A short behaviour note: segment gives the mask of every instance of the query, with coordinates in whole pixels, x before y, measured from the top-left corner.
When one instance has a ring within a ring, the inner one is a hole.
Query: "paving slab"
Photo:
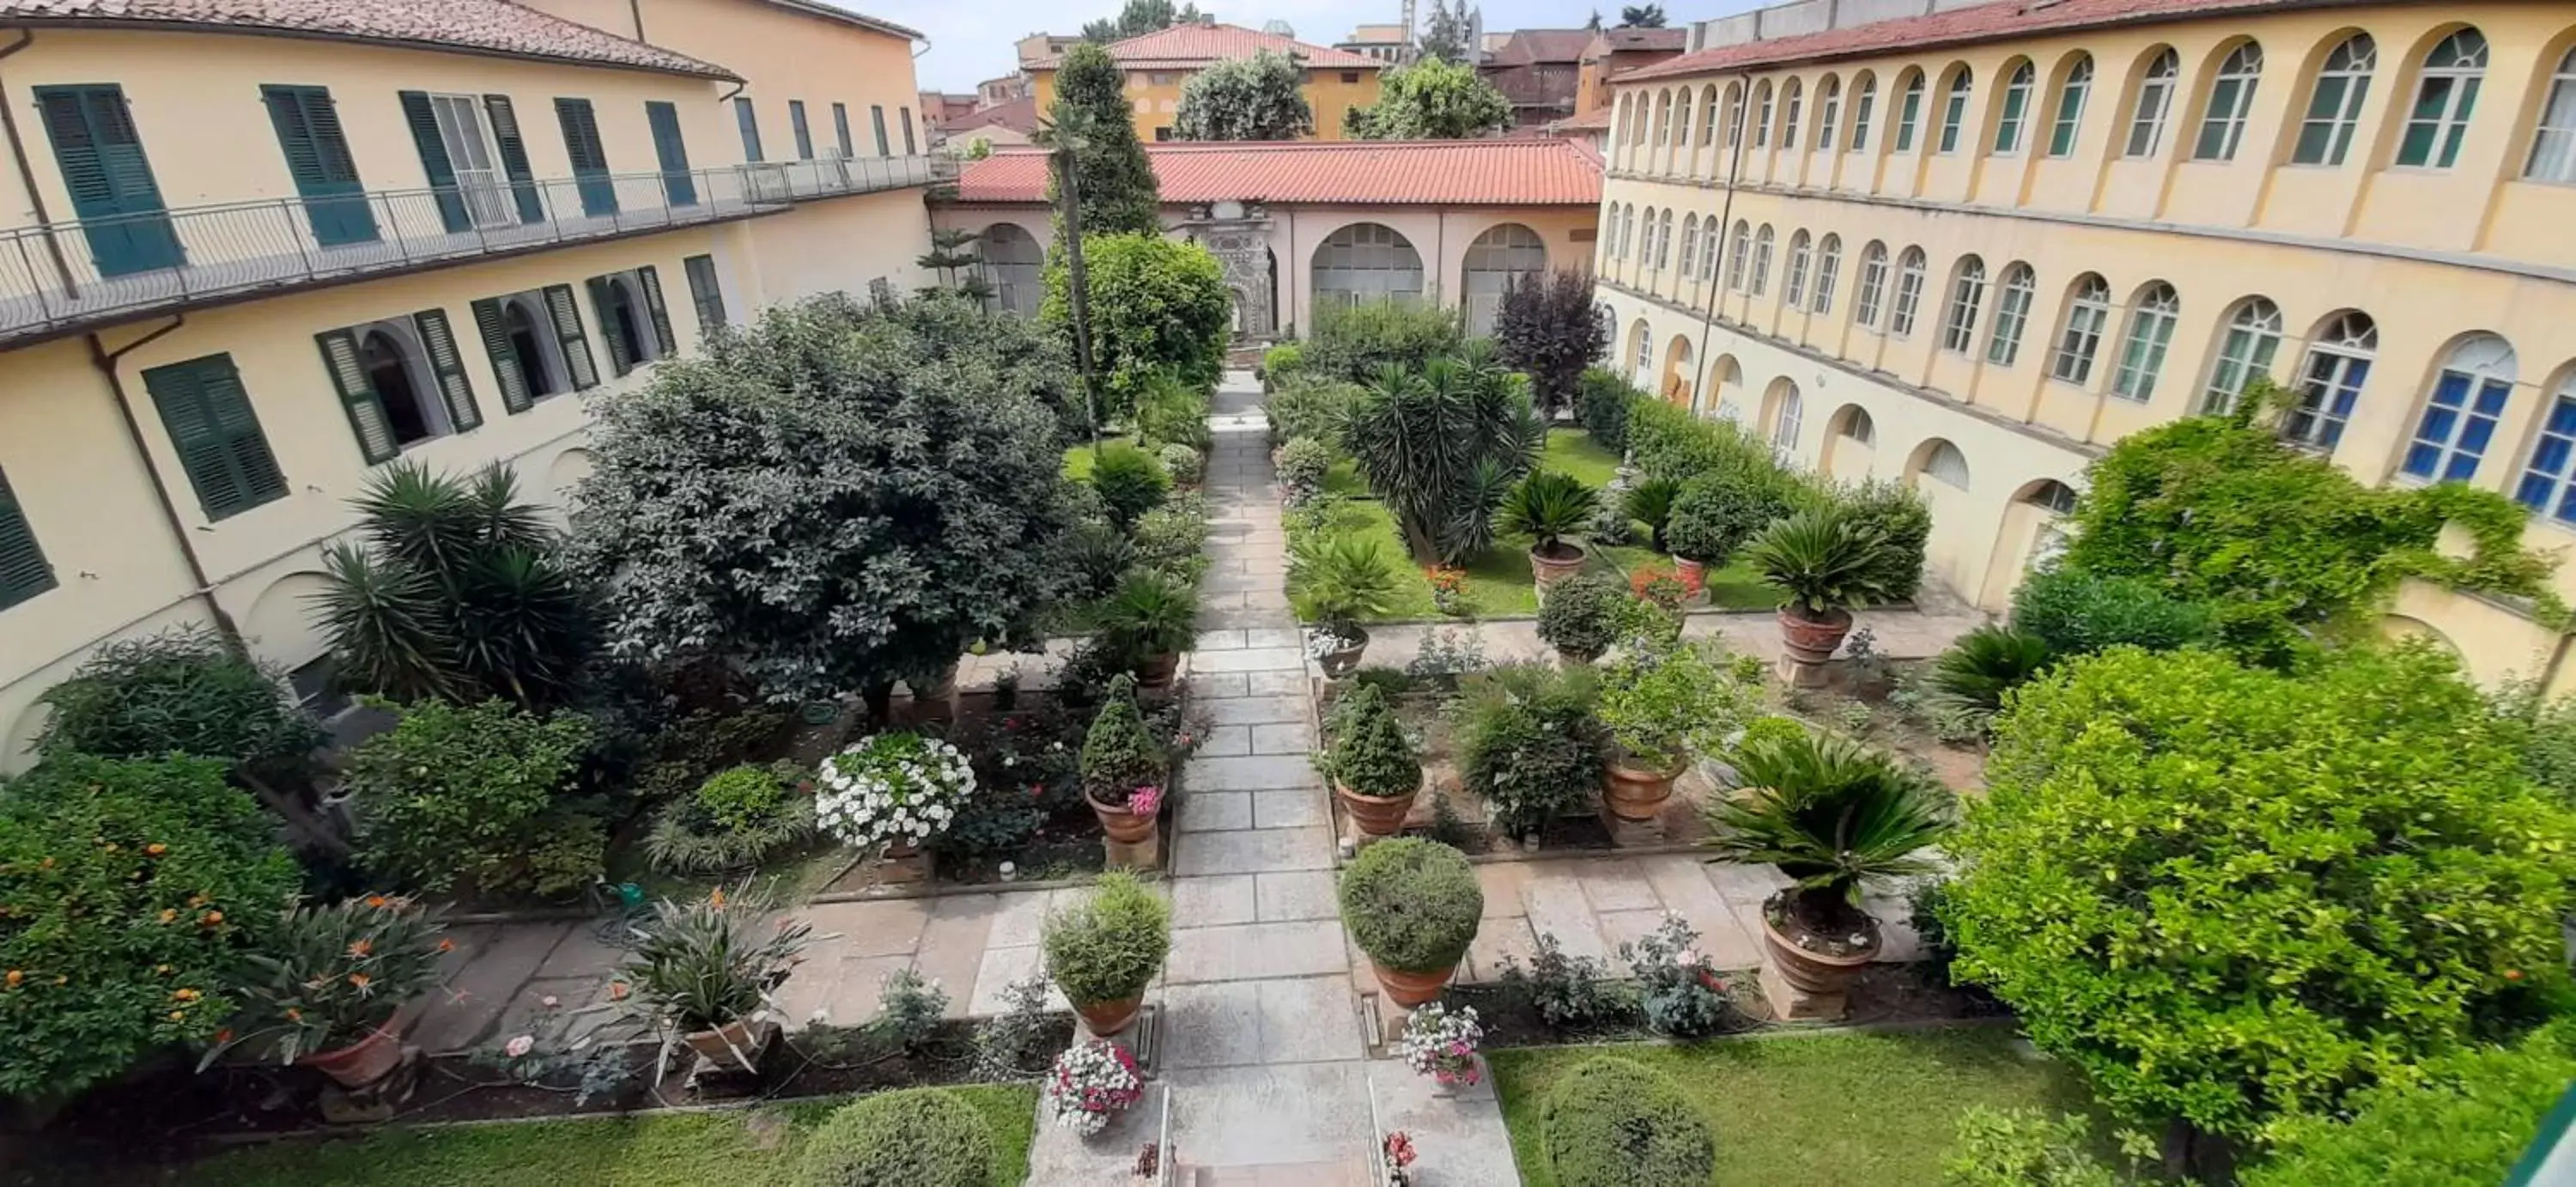
[[[1219,725],[1304,724],[1307,719],[1307,707],[1301,698],[1287,695],[1254,696],[1239,692],[1230,697],[1197,699],[1195,706],[1206,712],[1211,720]],[[1247,678],[1245,673],[1228,673],[1239,681]]]
[[[1198,1068],[1261,1062],[1262,1028],[1261,982],[1237,981],[1167,986],[1161,993],[1163,1064],[1166,1068]]]
[[[1173,920],[1175,928],[1205,927],[1254,922],[1259,920],[1257,875],[1239,874],[1175,879],[1170,883]]]
[[[1577,877],[1571,873],[1551,870],[1534,875],[1522,893],[1530,926],[1534,934],[1553,934],[1564,952],[1572,956],[1606,959],[1611,953],[1598,929],[1593,912]]]
[[[1327,870],[1257,873],[1254,878],[1257,918],[1266,922],[1318,919],[1337,919],[1339,915],[1334,876]]]
[[[812,948],[829,949],[837,958],[906,955],[916,952],[930,917],[929,900],[889,900],[885,901],[811,904],[794,911],[795,916],[813,929]]]
[[[1260,1016],[1259,1060],[1265,1064],[1357,1059],[1365,1055],[1352,980],[1347,974],[1327,977],[1265,980],[1251,983],[1257,988]]]
[[[1006,1008],[1002,992],[1009,984],[1044,973],[1043,952],[1035,946],[987,948],[982,955],[969,1001],[969,1013],[975,1016],[988,1016],[1004,1012]],[[1070,1008],[1060,991],[1050,985],[1047,992],[1048,1009],[1062,1011]]]
[[[1060,892],[1047,890],[1003,893],[997,896],[985,945],[993,948],[1028,946],[1039,942],[1045,916]]]
[[[1329,823],[1324,794],[1320,789],[1257,790],[1251,793],[1253,828],[1264,829],[1323,827]]]
[[[1247,648],[1235,650],[1193,654],[1191,670],[1207,672],[1290,670],[1302,670],[1307,658],[1301,649],[1294,647]],[[1250,594],[1243,594],[1247,608],[1254,606]]]
[[[1249,829],[1253,823],[1252,799],[1250,792],[1205,790],[1193,783],[1178,806],[1177,827],[1180,832],[1191,833]]]
[[[1321,826],[1308,828],[1232,831],[1193,835],[1186,844],[1180,845],[1173,873],[1179,877],[1215,874],[1330,869],[1335,847],[1329,831]]]
[[[1386,1131],[1400,1130],[1411,1136],[1422,1156],[1411,1170],[1414,1187],[1497,1187],[1522,1182],[1510,1139],[1491,1081],[1444,1096],[1432,1079],[1415,1073],[1398,1061],[1378,1061],[1366,1065],[1378,1123]]]
[[[1165,978],[1170,985],[1217,981],[1314,976],[1348,971],[1349,966],[1338,921],[1316,920],[1175,930]]]
[[[1365,1160],[1376,1140],[1368,1103],[1365,1064],[1355,1061],[1176,1069],[1165,1079],[1173,1096],[1174,1145],[1181,1161],[1196,1166],[1285,1166]],[[1298,1187],[1326,1187],[1331,1181],[1307,1178]],[[1068,1186],[1115,1180],[1048,1180]]]
[[[1194,757],[1244,757],[1254,753],[1254,740],[1253,727],[1246,725],[1219,725],[1211,727],[1195,752]]]
[[[1316,749],[1311,729],[1307,723],[1301,720],[1292,722],[1284,722],[1245,726],[1247,745],[1250,753],[1262,755],[1309,755]]]
[[[1600,912],[1632,911],[1661,907],[1661,899],[1643,872],[1624,862],[1610,863],[1587,863],[1578,872],[1577,877],[1594,910]]]
[[[1321,789],[1321,779],[1311,762],[1302,755],[1255,755],[1242,757],[1200,757],[1191,759],[1184,768],[1185,784],[1194,791],[1249,791],[1275,789]]]

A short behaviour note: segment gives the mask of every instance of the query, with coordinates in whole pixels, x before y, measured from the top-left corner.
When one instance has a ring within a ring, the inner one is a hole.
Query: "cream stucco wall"
[[[873,281],[883,280],[907,296],[926,283],[926,274],[915,265],[918,257],[927,251],[930,217],[920,191],[908,189],[835,198],[800,204],[787,212],[730,225],[729,237],[738,244],[737,273],[754,305],[768,305],[832,290],[866,296]]]
[[[1344,140],[1343,119],[1349,109],[1374,104],[1380,95],[1381,69],[1371,67],[1348,69],[1307,69],[1301,91],[1313,114],[1315,129],[1314,140]],[[1124,92],[1133,110],[1135,129],[1140,140],[1174,139],[1168,132],[1175,126],[1182,87],[1193,69],[1130,70],[1124,73]],[[1052,110],[1055,94],[1056,70],[1052,67],[1030,71],[1038,110],[1043,114]]]

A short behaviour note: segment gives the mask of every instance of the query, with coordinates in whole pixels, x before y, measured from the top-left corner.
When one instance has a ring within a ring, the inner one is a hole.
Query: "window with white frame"
[[[2141,81],[2123,154],[2131,158],[2153,157],[2158,151],[2179,71],[2178,55],[2170,48],[2160,52],[2149,64]]]
[[[2560,383],[2543,420],[2525,472],[2514,492],[2516,500],[2563,524],[2576,524],[2576,373],[2572,373]]]
[[[1653,387],[1651,334],[1647,322],[1641,318],[1634,325],[1632,332],[1633,350],[1632,382],[1638,388],[1651,391]]]
[[[1730,290],[1742,291],[1745,286],[1747,262],[1751,246],[1751,231],[1749,222],[1740,219],[1734,227],[1729,259],[1727,263],[1727,285]]]
[[[1875,444],[1874,422],[1866,410],[1855,405],[1849,408],[1849,415],[1841,419],[1839,435],[1864,446],[1870,446]]]
[[[1793,384],[1783,392],[1775,417],[1772,433],[1772,442],[1776,450],[1784,453],[1795,450],[1802,432],[1803,412],[1803,400]]]
[[[1887,256],[1884,246],[1874,240],[1865,247],[1861,259],[1854,313],[1856,321],[1864,327],[1876,329],[1887,276]]]
[[[2292,154],[2293,164],[2340,166],[2343,162],[2355,135],[2376,62],[2375,42],[2366,34],[2354,34],[2331,51],[2319,70]]]
[[[1688,279],[1692,273],[1700,236],[1699,220],[1695,214],[1685,218],[1680,253],[1684,278]]]
[[[1847,150],[1856,153],[1865,151],[1868,144],[1876,90],[1874,78],[1864,75],[1854,83],[1852,130],[1847,142]]]
[[[2259,45],[2249,41],[2234,49],[2223,62],[2212,84],[2208,106],[2193,152],[2196,160],[2232,160],[2237,152],[2252,107],[2264,60]]]
[[[2475,28],[2466,28],[2449,35],[2428,53],[2398,148],[2395,164],[2411,167],[2450,168],[2454,163],[2472,115],[2488,57],[2488,43]]]
[[[2048,155],[2053,158],[2066,158],[2072,155],[2080,134],[2081,120],[2089,95],[2094,73],[2093,60],[2087,55],[2079,54],[2060,89],[2051,129]]]
[[[1770,130],[1775,113],[1773,88],[1768,80],[1757,84],[1755,89],[1756,103],[1756,121],[1753,128],[1753,148],[1763,148],[1769,146]]]
[[[2028,265],[2014,264],[2005,269],[2000,288],[1997,310],[1992,324],[1987,353],[1988,363],[2010,367],[2016,362],[2020,343],[2026,328],[2029,312],[2035,299],[2035,277]]]
[[[1969,489],[1970,479],[1968,467],[1964,456],[1955,445],[1945,440],[1936,440],[1931,447],[1922,469],[1922,475],[1962,491]]]
[[[2576,48],[2571,48],[2559,61],[2538,117],[2533,147],[2524,175],[2531,180],[2561,183],[2576,182]]]
[[[1668,268],[1673,235],[1673,227],[1672,212],[1668,209],[1661,213],[1657,230],[1657,248],[1653,268],[1660,273]]]
[[[1964,354],[1970,350],[1975,339],[1975,330],[1986,286],[1986,274],[1981,259],[1972,255],[1962,259],[1957,268],[1943,321],[1942,344],[1946,350]]]
[[[1688,146],[1692,119],[1693,92],[1685,89],[1680,92],[1670,139],[1671,144],[1678,148]],[[1667,172],[1678,172],[1682,164],[1683,154],[1676,152],[1668,163]]]
[[[1781,131],[1781,149],[1794,150],[1798,144],[1798,133],[1803,117],[1803,94],[1800,82],[1794,78],[1783,84],[1783,121]]]
[[[2231,411],[2249,383],[2256,377],[2269,377],[2281,340],[2283,321],[2279,309],[2266,298],[2254,297],[2240,303],[2229,319],[2202,399],[2203,414],[2224,414]]]
[[[1838,276],[1841,245],[1837,235],[1828,234],[1820,241],[1811,311],[1820,314],[1830,314]]]
[[[2455,346],[2444,359],[2412,440],[2400,464],[2401,474],[2425,481],[2467,481],[2473,478],[2509,400],[2517,373],[2516,355],[2507,342],[2494,335],[2476,335]]]
[[[1926,279],[1926,258],[1920,248],[1909,248],[1900,256],[1895,293],[1890,311],[1889,328],[1891,333],[1899,338],[1909,336],[1914,326]]]
[[[1783,294],[1783,303],[1793,310],[1804,309],[1807,290],[1807,278],[1812,265],[1810,237],[1806,231],[1801,230],[1793,234],[1790,244]]]
[[[2351,416],[2375,358],[2377,339],[2375,323],[2366,315],[2356,311],[2340,314],[2312,340],[2301,366],[2297,383],[2299,400],[2280,421],[2282,436],[2293,443],[2330,451],[2336,446]]]
[[[2009,75],[2003,94],[1992,150],[1997,154],[2010,155],[2020,152],[2036,70],[2030,62],[2024,61]]]
[[[1819,109],[1815,140],[1816,150],[1830,152],[1834,146],[1840,109],[1841,94],[1838,80],[1829,74],[1819,83],[1818,94]]]
[[[1471,242],[1463,258],[1461,292],[1469,335],[1479,337],[1491,335],[1507,292],[1514,284],[1535,285],[1542,281],[1548,265],[1545,243],[1535,231],[1518,223],[1503,223],[1484,230]]]
[[[1899,152],[1912,151],[1917,121],[1919,117],[1924,84],[1923,74],[1916,72],[1906,79],[1898,103],[1897,120],[1893,140],[1893,150]]]
[[[1719,226],[1713,217],[1705,227],[1698,265],[1698,279],[1704,283],[1713,283],[1717,276],[1717,261],[1722,239]]]
[[[1424,291],[1423,263],[1412,244],[1400,233],[1379,223],[1357,223],[1336,230],[1321,243],[1312,261],[1312,285],[1315,302],[1320,306],[1348,306],[1373,301],[1410,301],[1422,298]]]
[[[1745,119],[1744,93],[1740,84],[1731,82],[1727,86],[1726,97],[1727,123],[1726,132],[1726,146],[1730,151],[1741,145]]]
[[[1754,243],[1749,290],[1752,295],[1761,295],[1765,290],[1774,247],[1774,234],[1772,226],[1766,223],[1758,230]]]
[[[2170,285],[2156,282],[2141,292],[2132,309],[2112,387],[2113,395],[2145,403],[2151,397],[2179,317],[2179,297]]]
[[[2088,382],[2109,315],[2110,295],[2107,283],[2098,275],[2088,274],[2077,281],[2051,364],[2051,375],[2056,380],[2081,386]]]
[[[1719,110],[1717,89],[1712,85],[1702,89],[1702,122],[1696,143],[1703,148],[1713,145],[1717,134]]]
[[[1937,153],[1948,154],[1957,150],[1962,134],[1962,128],[1973,85],[1973,73],[1968,67],[1959,66],[1950,79],[1944,103],[1936,148]]]

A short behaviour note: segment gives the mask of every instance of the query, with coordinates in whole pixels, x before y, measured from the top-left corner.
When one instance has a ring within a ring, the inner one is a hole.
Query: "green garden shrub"
[[[587,719],[569,713],[542,719],[495,700],[464,706],[428,701],[405,707],[398,726],[361,744],[347,759],[346,781],[359,822],[356,853],[363,867],[410,890],[444,892],[463,882],[483,896],[541,894],[540,882],[558,890],[586,841],[597,833],[568,822],[575,814],[561,801],[592,733]],[[599,850],[594,842],[588,849],[594,864]]]
[[[1101,875],[1088,897],[1046,915],[1041,933],[1047,971],[1071,1002],[1086,1005],[1120,1001],[1140,996],[1162,967],[1171,946],[1171,904],[1124,871],[1113,870]]]
[[[1110,679],[1101,707],[1088,728],[1080,753],[1081,780],[1087,796],[1112,805],[1123,804],[1138,786],[1160,785],[1166,776],[1166,757],[1152,735],[1136,697],[1134,677],[1123,672]]]
[[[1332,450],[1341,447],[1343,424],[1352,408],[1366,398],[1366,389],[1358,384],[1307,376],[1280,386],[1266,398],[1264,409],[1268,420],[1270,443],[1275,447],[1299,438],[1312,438]]]
[[[1771,444],[1734,420],[1703,420],[1686,409],[1652,397],[1631,401],[1626,448],[1639,473],[1647,477],[1668,477],[1685,483],[1703,474],[1721,470],[1745,470],[1769,476],[1768,482],[1812,491],[1809,481],[1779,462]]]
[[[1919,591],[1932,523],[1930,508],[1919,493],[1894,480],[1872,479],[1861,483],[1840,485],[1832,489],[1827,497],[1844,507],[1856,522],[1879,533],[1888,547],[1874,577],[1884,588],[1889,601],[1907,601]]]
[[[1376,687],[1363,685],[1351,690],[1334,705],[1330,724],[1334,727],[1325,761],[1329,776],[1358,795],[1389,798],[1413,794],[1424,782],[1419,758],[1386,696]]]
[[[1548,1091],[1540,1115],[1545,1150],[1560,1187],[1703,1187],[1715,1171],[1716,1141],[1709,1126],[1670,1078],[1624,1058],[1604,1055],[1587,1061],[1566,1072]]]
[[[1142,516],[1160,505],[1168,497],[1172,483],[1167,471],[1150,453],[1130,443],[1116,442],[1103,446],[1088,480],[1104,502],[1113,521],[1124,531]]]
[[[1548,665],[1532,663],[1497,667],[1464,679],[1455,719],[1462,787],[1484,800],[1494,825],[1508,835],[1519,836],[1539,829],[1555,817],[1585,811],[1601,784],[1605,760],[1604,733],[1593,713],[1598,679],[1589,667],[1565,673]]]
[[[1341,871],[1338,892],[1342,917],[1356,945],[1380,966],[1404,972],[1425,973],[1449,970],[1458,963],[1475,937],[1482,914],[1483,895],[1472,866],[1460,851],[1425,838],[1399,837],[1370,844]]]
[[[1135,420],[1140,443],[1160,453],[1162,447],[1177,444],[1203,449],[1211,440],[1207,420],[1212,409],[1209,388],[1193,385],[1168,372],[1159,370],[1146,380],[1138,393]]]
[[[1587,661],[1596,658],[1617,641],[1630,591],[1624,581],[1608,574],[1582,573],[1551,586],[1539,612],[1536,629],[1541,640],[1567,654]]]
[[[321,728],[295,705],[277,675],[232,652],[209,633],[198,629],[103,645],[64,682],[44,693],[43,702],[53,710],[34,747],[43,756],[75,752],[113,758],[152,758],[181,753],[249,765],[297,764],[325,741]]]
[[[2160,583],[2143,577],[2105,576],[2071,566],[2058,565],[2029,573],[2014,593],[2011,623],[2015,629],[2044,639],[2053,653],[2067,656],[2089,654],[2120,645],[2132,645],[2156,652],[2217,642],[2217,619],[2210,605],[2174,597]]]
[[[2562,1019],[2509,1046],[2476,1048],[2426,1064],[2420,1085],[2386,1085],[2358,1092],[2348,1102],[2349,1120],[2308,1115],[2283,1124],[2271,1158],[2244,1173],[2243,1187],[2491,1187],[2504,1181],[2576,1076],[2576,1024]]]
[[[1772,522],[1794,509],[1786,485],[1775,480],[1774,475],[1753,467],[1732,466],[1708,471],[1688,481],[1674,501],[1664,535],[1675,556],[1700,562],[1712,568],[1723,566],[1741,547]]]
[[[1199,447],[1177,442],[1163,444],[1154,454],[1175,485],[1194,485],[1200,481],[1204,468],[1204,457]]]
[[[1273,346],[1264,352],[1260,370],[1265,392],[1274,392],[1302,375],[1306,367],[1301,343],[1288,342]]]
[[[1331,450],[1321,441],[1311,436],[1299,436],[1289,440],[1280,450],[1275,461],[1275,473],[1286,500],[1292,505],[1300,505],[1310,500],[1322,491],[1333,461]]]
[[[1382,368],[1393,365],[1416,372],[1433,359],[1455,355],[1465,340],[1459,312],[1428,301],[1382,300],[1343,306],[1326,305],[1317,312],[1315,325],[1304,346],[1303,358],[1309,373],[1353,383],[1372,383]]]
[[[2054,1118],[2034,1110],[2002,1110],[1975,1104],[1961,1114],[1957,1143],[1943,1165],[1941,1187],[2117,1187],[2118,1179],[2091,1151],[2090,1120],[2080,1113]]]
[[[1169,239],[1158,233],[1093,233],[1084,236],[1090,334],[1096,367],[1102,376],[1103,414],[1115,420],[1140,411],[1157,385],[1169,380],[1203,392],[1221,379],[1232,320],[1232,300],[1217,259],[1202,245]],[[1069,279],[1061,253],[1052,253],[1043,276],[1045,291],[1039,322],[1070,344]]]
[[[1590,368],[1581,373],[1576,401],[1578,417],[1595,444],[1614,453],[1624,452],[1627,447],[1631,408],[1637,401],[1651,399],[1635,389],[1625,378],[1614,371],[1602,368]]]
[[[872,1095],[836,1110],[806,1139],[796,1178],[796,1187],[989,1187],[994,1174],[995,1146],[989,1126],[977,1109],[954,1093],[941,1088],[915,1088]]]

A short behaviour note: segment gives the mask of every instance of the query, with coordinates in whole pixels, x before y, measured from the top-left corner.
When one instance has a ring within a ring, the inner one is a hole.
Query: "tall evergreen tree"
[[[1190,75],[1183,85],[1174,127],[1175,139],[1201,141],[1260,141],[1297,139],[1313,130],[1312,110],[1302,94],[1302,70],[1287,56],[1264,49],[1252,57],[1218,62]]]
[[[1102,47],[1087,43],[1074,45],[1065,54],[1058,71],[1056,98],[1044,136],[1052,143],[1071,143],[1086,234],[1131,232],[1160,233],[1158,183],[1134,129],[1133,110],[1124,93],[1123,73]],[[1051,203],[1061,203],[1059,186],[1051,170],[1047,197]]]
[[[1422,56],[1454,63],[1471,62],[1467,23],[1467,0],[1459,0],[1454,9],[1442,0],[1434,0],[1420,42]]]
[[[1623,6],[1620,19],[1620,27],[1633,28],[1665,28],[1667,18],[1661,5],[1651,3],[1641,6]]]

